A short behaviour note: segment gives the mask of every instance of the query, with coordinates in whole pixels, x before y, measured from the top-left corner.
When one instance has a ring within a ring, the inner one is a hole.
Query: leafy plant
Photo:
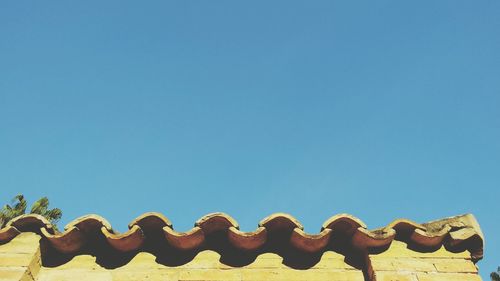
[[[27,202],[22,194],[17,194],[12,200],[11,204],[6,204],[0,211],[0,228],[4,227],[10,220],[18,216],[22,215],[26,213],[27,206]],[[57,230],[57,223],[62,216],[62,211],[57,208],[49,209],[49,199],[46,197],[42,197],[33,203],[31,207],[30,214],[38,214],[44,217],[51,222]]]
[[[492,281],[500,281],[500,267],[498,267],[496,272],[492,272],[490,275]]]

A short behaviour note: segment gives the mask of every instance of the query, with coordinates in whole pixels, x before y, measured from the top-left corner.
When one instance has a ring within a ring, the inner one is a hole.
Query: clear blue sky
[[[88,212],[105,216],[117,230],[125,230],[128,222],[145,211],[163,212],[179,230],[188,230],[196,219],[211,211],[227,212],[240,222],[243,230],[252,230],[264,216],[278,211],[291,213],[304,223],[308,232],[316,232],[329,216],[343,212],[355,214],[374,229],[402,216],[421,222],[469,212],[476,215],[487,237],[486,258],[480,264],[484,278],[500,264],[500,40],[500,1],[320,1],[312,2],[274,1],[183,1],[175,3],[163,1],[52,1],[10,1],[0,4],[0,200],[6,204],[16,193],[23,193],[31,200],[47,195],[53,205],[64,210],[63,224]]]

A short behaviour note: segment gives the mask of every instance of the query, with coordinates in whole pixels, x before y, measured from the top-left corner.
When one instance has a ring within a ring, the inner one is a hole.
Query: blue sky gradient
[[[32,200],[45,195],[64,212],[62,225],[83,214],[96,213],[106,217],[116,229],[124,231],[128,222],[145,211],[160,211],[172,220],[177,230],[188,230],[200,216],[216,211],[227,212],[240,222],[243,230],[253,230],[262,218],[274,212],[289,212],[305,224],[307,232],[317,232],[328,216],[346,212],[358,216],[374,229],[402,216],[421,222],[469,212],[477,216],[487,239],[485,259],[479,263],[484,280],[500,263],[500,78],[500,1],[437,1],[320,1],[310,2],[278,1],[178,1],[105,1],[11,1],[0,4],[0,200],[5,204],[19,192]]]

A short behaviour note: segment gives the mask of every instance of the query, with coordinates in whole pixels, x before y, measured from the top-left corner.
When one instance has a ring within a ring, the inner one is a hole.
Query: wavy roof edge
[[[240,231],[237,221],[225,213],[214,213],[206,215],[199,219],[191,230],[184,232],[175,231],[169,219],[160,213],[150,212],[141,215],[128,224],[129,230],[124,233],[118,233],[113,230],[110,223],[102,217],[94,214],[80,217],[72,221],[66,225],[63,232],[57,232],[49,221],[42,216],[33,214],[19,216],[9,221],[5,227],[0,230],[0,242],[4,244],[23,232],[36,232],[49,241],[54,248],[63,253],[74,253],[83,248],[89,236],[100,235],[105,238],[110,246],[119,251],[126,252],[138,250],[148,237],[148,233],[159,232],[168,243],[179,250],[190,250],[200,247],[208,236],[215,232],[225,231],[227,240],[234,246],[240,250],[251,251],[257,250],[265,245],[269,234],[278,231],[290,233],[290,244],[301,251],[312,253],[324,250],[334,236],[340,234],[349,238],[353,247],[362,250],[368,250],[376,248],[387,247],[396,239],[405,241],[424,248],[447,247],[462,248],[470,251],[472,260],[477,261],[483,257],[484,237],[477,221],[471,213],[437,220],[421,224],[407,219],[397,219],[384,227],[372,230],[368,230],[365,223],[358,218],[348,214],[339,214],[331,217],[324,222],[319,233],[315,234],[306,233],[301,223],[291,215],[283,213],[275,213],[261,220],[256,230],[251,232]]]

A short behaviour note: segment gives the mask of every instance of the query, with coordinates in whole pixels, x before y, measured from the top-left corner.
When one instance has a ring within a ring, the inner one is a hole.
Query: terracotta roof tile
[[[299,250],[310,253],[322,251],[337,237],[341,236],[350,241],[352,247],[362,250],[369,250],[387,247],[396,239],[425,248],[445,246],[470,251],[474,260],[482,259],[484,239],[475,217],[470,214],[448,218],[421,224],[405,219],[397,219],[385,227],[369,231],[361,220],[351,215],[345,214],[336,215],[326,220],[318,234],[309,234],[304,232],[302,224],[291,215],[280,213],[271,215],[262,220],[254,232],[240,232],[238,224],[232,217],[223,213],[213,213],[200,218],[192,229],[186,232],[176,232],[167,217],[157,213],[145,213],[132,221],[126,233],[116,233],[105,219],[96,215],[89,215],[78,218],[67,225],[63,233],[55,232],[53,226],[44,218],[38,215],[24,215],[11,220],[0,232],[0,242],[4,243],[12,239],[20,233],[29,231],[39,233],[56,250],[63,253],[75,253],[96,237],[103,238],[109,246],[120,252],[129,252],[139,250],[154,233],[171,246],[179,250],[191,250],[201,247],[214,232],[223,233],[226,240],[237,249],[248,251],[255,251],[263,247],[268,243],[276,243],[267,239],[275,233],[285,233],[289,244]]]

